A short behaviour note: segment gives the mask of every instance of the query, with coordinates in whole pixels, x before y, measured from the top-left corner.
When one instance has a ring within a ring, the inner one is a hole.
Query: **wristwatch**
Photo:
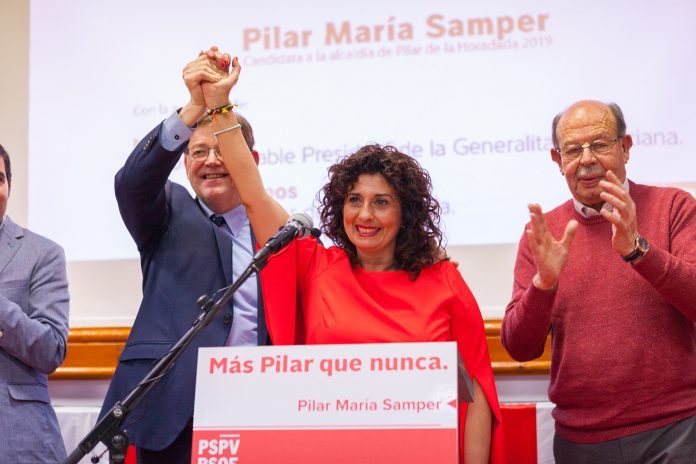
[[[636,261],[643,257],[650,249],[650,245],[648,241],[642,236],[638,235],[635,240],[635,248],[632,252],[625,256],[622,256],[622,259],[626,262],[631,263]]]

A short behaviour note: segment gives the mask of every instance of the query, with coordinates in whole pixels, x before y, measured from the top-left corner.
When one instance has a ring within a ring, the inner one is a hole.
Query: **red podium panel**
[[[371,462],[402,464],[430,462],[456,464],[458,455],[457,413],[459,400],[468,400],[470,383],[460,380],[458,355],[455,343],[371,344],[213,348],[199,350],[192,460],[196,464],[256,464],[276,462],[309,464]]]
[[[278,462],[279,456],[283,456],[282,460],[283,464],[354,464],[359,462],[440,463],[457,463],[457,450],[451,446],[457,441],[456,430],[442,429],[407,429],[401,430],[387,429],[353,430],[246,430],[231,434],[227,431],[199,430],[194,431],[194,443],[198,443],[198,449],[194,449],[192,462],[218,464],[267,463]],[[232,441],[232,445],[219,446],[221,441]],[[386,460],[382,456],[390,456]],[[217,440],[217,445],[211,446]]]

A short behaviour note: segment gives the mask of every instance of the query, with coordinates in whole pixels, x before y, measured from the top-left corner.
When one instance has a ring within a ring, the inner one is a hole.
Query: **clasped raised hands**
[[[192,126],[204,115],[207,109],[222,106],[229,102],[230,91],[237,83],[241,68],[237,58],[232,59],[229,54],[220,52],[217,46],[212,46],[208,50],[200,52],[198,57],[186,65],[183,70],[182,77],[190,95],[190,102],[178,113],[186,125]]]

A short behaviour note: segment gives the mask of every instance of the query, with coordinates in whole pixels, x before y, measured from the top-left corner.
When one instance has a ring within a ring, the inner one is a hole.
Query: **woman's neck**
[[[369,271],[391,271],[396,269],[395,259],[393,255],[383,256],[366,256],[363,254],[358,254],[358,263],[364,270]]]

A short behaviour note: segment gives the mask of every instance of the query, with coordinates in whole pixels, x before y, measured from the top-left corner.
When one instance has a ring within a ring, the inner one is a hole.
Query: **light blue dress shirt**
[[[237,291],[232,298],[233,308],[233,314],[232,325],[224,346],[254,346],[258,344],[258,294],[257,279],[251,276]],[[221,215],[225,218],[226,223],[222,228],[224,232],[230,236],[233,242],[232,253],[233,281],[239,277],[253,258],[254,248],[251,237],[251,230],[245,208],[241,205]],[[160,134],[160,143],[166,150],[173,151],[183,144],[188,141],[193,133],[192,129],[185,125],[175,111],[171,116],[164,121],[162,130]],[[203,210],[209,217],[214,213],[199,199]]]

